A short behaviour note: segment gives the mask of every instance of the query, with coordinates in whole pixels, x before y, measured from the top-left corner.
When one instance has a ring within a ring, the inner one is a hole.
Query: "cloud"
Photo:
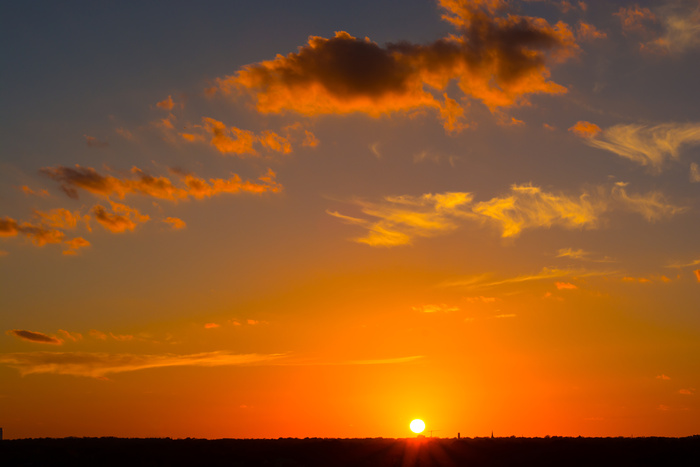
[[[623,204],[627,210],[641,214],[646,220],[651,222],[670,217],[679,213],[686,211],[687,207],[677,206],[669,203],[663,194],[655,191],[644,194],[635,194],[629,195],[624,188],[626,184],[622,183],[617,183],[612,192],[614,199]]]
[[[56,345],[61,345],[64,341],[54,336],[50,336],[39,332],[35,332],[26,330],[13,329],[6,332],[8,335],[12,335],[22,340],[36,343]]]
[[[688,262],[680,262],[672,263],[666,266],[666,267],[671,268],[682,268],[691,267],[695,266],[700,265],[700,259],[696,259]]]
[[[281,356],[280,354],[234,354],[222,351],[182,355],[170,354],[148,355],[93,353],[45,352],[19,353],[7,353],[0,356],[0,363],[18,370],[22,376],[33,374],[57,374],[99,378],[104,378],[106,375],[147,369],[167,367],[197,366],[210,367],[219,366],[261,364],[268,363]]]
[[[468,302],[471,303],[477,302],[488,303],[495,303],[498,299],[495,297],[480,296],[477,296],[473,297],[465,297]]]
[[[560,290],[575,290],[579,288],[575,285],[567,282],[556,282],[555,284],[557,289]]]
[[[649,25],[658,22],[657,16],[648,8],[637,5],[627,7],[620,7],[617,13],[612,14],[619,17],[623,31],[628,32],[633,32],[644,33],[648,32]]]
[[[544,267],[540,272],[533,274],[518,275],[518,276],[499,279],[493,279],[488,275],[480,275],[467,277],[441,284],[442,287],[457,287],[472,290],[495,287],[505,285],[515,284],[568,277],[580,277],[603,276],[611,275],[617,273],[614,271],[601,271],[581,269],[564,269],[548,268]]]
[[[455,312],[460,310],[459,307],[453,306],[449,306],[445,304],[429,304],[413,307],[413,310],[425,313],[430,313],[443,312],[441,313]]]
[[[568,130],[583,138],[590,138],[594,137],[601,132],[601,128],[594,124],[586,121],[579,121],[573,126]]]
[[[207,329],[213,329],[221,327],[221,325],[216,323],[206,323],[205,325],[204,323],[204,328]]]
[[[41,171],[60,183],[63,190],[68,196],[74,199],[78,197],[78,188],[97,195],[105,196],[116,196],[122,199],[128,194],[135,194],[173,201],[183,200],[192,197],[196,199],[200,199],[224,193],[233,193],[246,192],[253,193],[278,192],[283,188],[275,179],[276,175],[273,171],[269,170],[258,179],[261,183],[249,181],[242,181],[238,175],[233,173],[230,179],[212,179],[208,182],[191,174],[178,174],[185,187],[178,187],[167,177],[153,177],[135,166],[129,171],[135,179],[118,178],[110,175],[101,175],[94,168],[77,166],[73,168],[60,166],[45,168]]]
[[[352,240],[366,245],[389,247],[411,244],[416,237],[430,237],[451,232],[459,227],[458,221],[469,219],[493,224],[500,229],[502,238],[516,238],[524,229],[559,227],[571,229],[590,229],[597,228],[604,213],[616,209],[640,213],[649,221],[655,221],[686,211],[685,207],[676,206],[668,202],[663,194],[656,192],[641,194],[628,194],[623,184],[618,183],[608,191],[602,187],[574,196],[558,193],[545,192],[541,188],[530,185],[512,185],[508,194],[473,204],[473,194],[465,192],[448,192],[440,194],[426,194],[417,197],[408,195],[387,197],[380,203],[355,201],[362,213],[376,219],[372,220],[349,216],[332,210],[327,213],[349,224],[360,226],[368,231],[367,235]]]
[[[125,139],[131,141],[134,139],[133,133],[127,129],[120,127],[115,129],[115,132],[121,136]]]
[[[694,273],[698,282],[700,283],[700,269],[696,270],[694,270]]]
[[[577,30],[577,36],[579,40],[584,41],[592,41],[598,39],[607,39],[607,34],[599,30],[594,26],[590,24],[583,22],[579,22]]]
[[[362,225],[369,231],[368,236],[356,238],[355,241],[372,246],[382,246],[386,247],[411,244],[414,237],[429,237],[450,231],[456,228],[455,218],[463,217],[469,214],[460,208],[471,202],[473,196],[469,193],[448,192],[441,194],[425,194],[419,197],[406,196],[386,197],[383,204],[375,204],[363,202],[357,202],[364,214],[377,218],[374,222],[347,216],[331,211],[326,212],[348,223]]]
[[[60,329],[59,328],[58,333],[61,334],[64,338],[66,340],[70,340],[74,342],[78,342],[77,341],[82,339],[83,338],[82,334],[78,333],[72,333],[68,331]]]
[[[700,123],[666,123],[653,126],[631,124],[627,125],[623,124],[607,128],[600,133],[592,134],[584,140],[590,146],[606,150],[644,166],[648,166],[655,172],[660,172],[667,159],[679,160],[681,147],[685,145],[700,145]],[[587,124],[592,125],[587,122],[578,122]]]
[[[215,88],[225,94],[251,94],[258,111],[264,114],[290,112],[308,115],[363,113],[373,117],[395,113],[409,114],[422,109],[435,109],[448,132],[457,131],[467,126],[461,120],[470,99],[480,101],[493,111],[506,107],[527,103],[530,94],[563,94],[567,89],[549,80],[551,64],[563,61],[579,52],[573,33],[565,23],[550,24],[544,19],[516,15],[504,1],[438,0],[445,13],[441,16],[458,30],[457,34],[423,45],[402,42],[382,47],[368,39],[355,38],[346,32],[339,31],[330,39],[314,36],[295,53],[243,67],[234,75],[218,79]],[[456,81],[461,94],[462,105],[445,92],[449,84]]]
[[[664,380],[668,380],[672,379],[668,376],[664,374],[663,374],[656,376],[656,379]]]
[[[66,209],[62,208],[56,208],[58,209],[53,209],[48,212],[34,211],[35,216],[39,218],[41,222],[49,227],[61,229],[71,229],[77,226],[78,221],[82,220],[81,214],[77,211],[73,213]]]
[[[606,203],[587,193],[581,195],[577,197],[570,197],[562,194],[548,193],[531,185],[513,185],[509,196],[492,198],[492,200],[476,204],[473,209],[475,213],[499,225],[504,238],[518,236],[523,229],[539,227],[549,227],[557,225],[567,228],[593,228],[597,226],[600,214],[606,210]]]
[[[64,243],[68,248],[62,252],[65,255],[76,255],[79,249],[87,247],[91,245],[89,241],[81,237],[77,237],[72,239],[64,241]]]
[[[89,335],[94,338],[100,340],[106,340],[108,336],[104,333],[100,331],[93,329],[89,331]]]
[[[33,244],[40,247],[49,244],[61,243],[65,235],[62,231],[55,229],[39,225],[35,225],[27,222],[20,223],[14,219],[8,217],[0,219],[0,236],[16,236],[20,234],[25,236],[31,240]]]
[[[109,146],[109,143],[106,141],[101,141],[96,138],[88,135],[83,135],[86,141],[86,145],[89,147],[98,148],[104,148]]]
[[[389,364],[393,364],[408,363],[416,361],[420,359],[424,358],[424,356],[411,356],[405,357],[383,359],[363,360],[356,360],[344,362],[343,364],[352,365],[366,365]]]
[[[173,217],[168,217],[162,221],[169,224],[174,230],[178,230],[186,228],[186,222],[181,219]]]
[[[123,204],[117,203],[110,200],[110,203],[113,213],[109,213],[103,206],[99,205],[94,206],[92,212],[95,219],[107,230],[113,233],[122,233],[128,230],[133,231],[139,223],[145,223],[151,218],[147,215],[143,215],[136,209]]]
[[[685,395],[693,395],[695,390],[693,389],[681,389],[677,392],[680,394]]]
[[[692,183],[696,183],[700,182],[700,168],[697,163],[691,163],[690,168],[690,180]]]
[[[681,54],[689,50],[700,47],[700,6],[696,0],[695,2],[675,3],[668,4],[660,9],[661,20],[663,33],[658,37],[641,45],[641,50],[647,52],[663,54]]]
[[[569,258],[583,261],[600,262],[614,262],[614,260],[607,257],[600,259],[596,259],[591,257],[592,254],[582,249],[563,248],[558,250],[556,257],[559,258]]]
[[[50,195],[48,191],[44,189],[36,191],[25,185],[21,187],[22,192],[28,195],[36,196],[40,197],[45,198],[49,197]]]
[[[173,109],[175,105],[171,95],[169,95],[167,99],[161,101],[156,104],[157,107],[169,111]]]
[[[260,156],[260,149],[270,152],[288,154],[293,151],[292,143],[301,139],[302,146],[309,147],[316,147],[320,142],[311,131],[303,129],[301,124],[290,125],[284,128],[285,136],[269,130],[264,130],[257,134],[251,131],[233,127],[228,127],[223,123],[212,118],[202,117],[203,125],[194,125],[194,129],[200,133],[179,133],[182,138],[190,142],[204,142],[208,140],[210,145],[216,149],[222,154],[234,154],[242,157],[246,155],[255,156]]]

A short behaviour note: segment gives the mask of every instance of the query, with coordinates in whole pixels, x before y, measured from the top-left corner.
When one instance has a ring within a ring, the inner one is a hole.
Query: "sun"
[[[414,419],[410,424],[410,428],[414,433],[418,434],[424,431],[425,429],[425,424],[422,420],[418,419]]]

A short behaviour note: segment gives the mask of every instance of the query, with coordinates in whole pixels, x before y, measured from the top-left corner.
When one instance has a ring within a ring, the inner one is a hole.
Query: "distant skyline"
[[[700,215],[700,93],[700,1],[429,0],[333,2],[263,0],[259,2],[14,2],[0,7],[3,58],[0,157],[0,423],[7,438],[81,436],[251,438],[304,437],[409,437],[411,420],[424,420],[426,433],[511,436],[686,436],[700,433]]]

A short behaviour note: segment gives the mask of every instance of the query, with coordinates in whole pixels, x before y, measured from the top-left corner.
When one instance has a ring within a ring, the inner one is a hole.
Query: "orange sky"
[[[419,417],[436,436],[643,436],[685,436],[700,433],[700,250],[699,246],[700,130],[696,78],[700,54],[700,7],[696,1],[635,2],[463,0],[354,2],[351,7],[314,0],[299,3],[265,0],[254,5],[213,1],[199,10],[188,4],[156,5],[4,5],[0,11],[8,73],[0,90],[4,104],[0,159],[0,423],[7,438],[82,436],[165,437],[407,437],[411,420]]]

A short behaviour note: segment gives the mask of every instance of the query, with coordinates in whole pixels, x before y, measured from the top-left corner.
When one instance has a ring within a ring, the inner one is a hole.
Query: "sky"
[[[330,2],[261,0],[256,2],[4,2],[0,8],[2,65],[0,83],[0,422],[6,438],[85,436],[237,438],[318,437],[408,437],[410,421],[419,417],[436,436],[686,436],[700,433],[700,93],[700,3],[696,1],[431,0]]]

